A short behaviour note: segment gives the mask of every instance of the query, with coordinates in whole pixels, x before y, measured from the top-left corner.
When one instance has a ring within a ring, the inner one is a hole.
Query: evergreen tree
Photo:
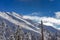
[[[23,40],[24,33],[19,25],[18,24],[17,32],[16,30],[15,36],[15,40]]]
[[[26,36],[27,38],[27,40],[31,40],[31,36],[30,32],[27,32]]]
[[[5,33],[5,25],[6,27],[5,22],[2,22],[2,25],[0,25],[0,40],[6,40]]]
[[[55,34],[55,40],[57,40],[57,31]]]
[[[49,31],[48,40],[51,40],[51,35]]]
[[[10,40],[15,40],[14,35],[11,35],[9,39]]]

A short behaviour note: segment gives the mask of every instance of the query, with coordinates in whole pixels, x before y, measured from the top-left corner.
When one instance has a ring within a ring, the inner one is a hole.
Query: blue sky
[[[32,14],[34,12],[39,12],[39,16],[42,16],[40,15],[45,16],[54,16],[54,12],[59,11],[60,11],[60,0],[0,0],[0,11],[5,11],[12,12],[13,11],[24,15],[28,14]]]
[[[28,18],[33,20],[37,20],[39,23],[41,19],[43,20],[46,25],[50,25],[56,28],[59,28],[60,29],[59,25],[60,27],[60,0],[0,0],[0,11],[3,12],[14,12],[24,15],[34,15],[34,17],[28,16],[24,16],[24,18]],[[41,17],[36,17],[39,16]]]

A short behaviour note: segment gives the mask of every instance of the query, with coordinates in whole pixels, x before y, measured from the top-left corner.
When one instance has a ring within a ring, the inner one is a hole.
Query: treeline
[[[15,32],[11,33],[11,34],[7,39],[6,36],[7,35],[9,34],[6,34],[5,29],[6,31],[7,26],[5,22],[3,21],[0,25],[0,40],[60,40],[60,35],[59,37],[58,32],[52,33],[48,31],[45,32],[46,29],[44,29],[43,22],[41,20],[40,29],[40,35],[39,36],[35,36],[35,34],[30,32],[26,32],[26,34],[22,29],[22,27],[18,25],[17,30]],[[7,32],[9,30],[8,28]],[[36,35],[38,35],[37,33]],[[11,30],[10,29],[10,31],[11,31]]]

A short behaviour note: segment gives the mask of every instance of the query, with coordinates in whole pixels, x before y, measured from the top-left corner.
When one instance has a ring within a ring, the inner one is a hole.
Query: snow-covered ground
[[[6,25],[8,25],[9,26],[9,28],[11,28],[11,29],[7,29],[11,31],[14,29],[12,25],[14,25],[14,27],[17,27],[18,25],[21,26],[23,29],[30,30],[31,32],[35,32],[35,33],[41,34],[41,27],[40,27],[40,23],[37,22],[33,22],[33,24],[32,24],[32,21],[34,21],[34,20],[31,20],[27,18],[26,20],[26,17],[24,18],[24,17],[14,12],[11,13],[10,12],[0,12],[0,18],[1,20],[0,20],[0,23],[1,23],[1,21],[3,21],[4,20],[6,22]],[[49,36],[50,33],[52,36],[54,33],[56,33],[56,32],[60,32],[60,31],[52,27],[52,26],[47,26],[47,25],[44,25],[44,39],[47,39],[48,36]],[[27,20],[30,20],[30,21],[27,21]],[[44,24],[44,23],[43,23]],[[11,25],[10,25],[11,24]],[[12,26],[12,27],[11,26]],[[13,29],[12,28],[13,28]],[[11,29],[12,29],[12,30]]]

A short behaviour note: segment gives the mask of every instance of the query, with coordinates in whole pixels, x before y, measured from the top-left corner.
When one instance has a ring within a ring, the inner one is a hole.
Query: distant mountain
[[[9,35],[10,35],[16,31],[18,25],[24,30],[24,32],[30,32],[39,35],[41,34],[41,27],[40,24],[34,21],[31,20],[30,19],[24,19],[23,16],[16,13],[15,12],[9,13],[9,12],[0,12],[0,27],[2,22],[4,22],[5,23],[5,25],[8,25],[6,26],[6,30],[5,31],[6,31],[6,34],[7,36],[6,37],[9,37]],[[48,37],[48,35],[47,34],[50,33],[50,34],[55,34],[57,32],[59,33],[60,31],[50,26],[46,26],[46,25],[43,26],[44,27],[44,33],[45,34],[44,37]],[[9,30],[7,31],[7,30]],[[47,36],[46,35],[47,35]]]

